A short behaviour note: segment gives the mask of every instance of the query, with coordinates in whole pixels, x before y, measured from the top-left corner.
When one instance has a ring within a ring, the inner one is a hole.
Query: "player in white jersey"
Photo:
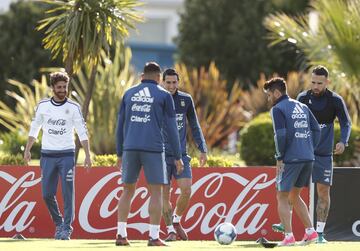
[[[55,239],[69,240],[73,229],[71,225],[74,218],[74,189],[75,167],[75,151],[74,128],[77,133],[86,155],[84,165],[86,167],[91,167],[90,149],[88,139],[86,125],[81,112],[79,104],[67,98],[69,79],[68,75],[63,72],[55,72],[50,75],[50,82],[53,93],[53,97],[40,101],[37,107],[35,115],[31,124],[28,140],[24,153],[24,159],[27,164],[31,159],[31,155],[30,151],[39,133],[42,128],[41,158],[40,162],[42,178],[42,195],[56,228],[55,229]],[[60,213],[56,197],[59,175],[61,180],[62,193],[64,204],[64,218]]]

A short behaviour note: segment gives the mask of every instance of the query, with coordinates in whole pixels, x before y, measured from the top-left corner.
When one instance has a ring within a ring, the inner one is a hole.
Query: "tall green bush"
[[[275,152],[274,137],[272,123],[269,112],[265,112],[256,117],[243,128],[240,132],[239,152],[247,165],[275,165],[275,160],[274,156]],[[355,141],[360,140],[360,128],[352,125],[352,132],[349,141],[349,146],[347,147],[342,155],[334,155],[334,161],[336,166],[345,166],[349,165],[351,159],[355,158],[357,154]],[[340,137],[340,128],[338,124],[335,124],[335,143],[339,141]]]
[[[0,142],[1,140],[0,149],[6,154],[12,155],[16,155],[18,154],[22,155],[26,145],[28,139],[27,135],[19,131],[15,131],[7,133],[2,133],[0,136]],[[40,157],[40,151],[41,147],[40,140],[37,140],[34,144],[31,150],[32,158],[33,159],[39,159]]]

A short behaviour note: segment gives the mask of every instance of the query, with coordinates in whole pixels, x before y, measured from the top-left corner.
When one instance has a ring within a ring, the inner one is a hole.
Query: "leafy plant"
[[[18,154],[14,155],[12,154],[0,154],[0,165],[16,165],[18,166],[25,165],[25,160],[24,162],[23,156],[22,154]]]
[[[137,79],[131,68],[130,62],[131,60],[131,50],[125,47],[120,43],[117,42],[113,58],[109,58],[105,52],[102,52],[102,60],[105,64],[99,64],[97,70],[96,78],[95,80],[96,84],[92,100],[89,107],[90,111],[87,123],[90,136],[91,148],[96,154],[110,154],[116,152],[115,145],[115,132],[117,120],[118,109],[124,92],[130,87],[136,83]],[[73,81],[74,89],[73,95],[81,104],[86,96],[87,84],[91,73],[85,69],[79,72],[76,79]]]
[[[208,69],[202,66],[199,70],[188,68],[183,64],[174,65],[180,76],[180,89],[190,94],[193,98],[198,117],[208,148],[222,145],[229,134],[240,129],[246,122],[250,120],[251,116],[241,105],[239,101],[241,92],[239,85],[236,82],[229,93],[226,88],[227,82],[221,78],[219,70],[216,67],[214,63],[211,63]]]
[[[24,133],[28,131],[33,117],[35,113],[35,109],[39,101],[51,95],[51,91],[47,84],[46,77],[43,75],[40,82],[34,79],[31,83],[35,91],[34,91],[27,85],[23,83],[19,82],[15,80],[8,80],[9,84],[15,86],[18,90],[18,92],[12,91],[6,91],[6,94],[10,97],[14,99],[16,103],[15,108],[10,107],[4,103],[5,102],[0,101],[0,124],[4,126],[9,130],[13,132],[19,131]]]
[[[28,138],[26,132],[17,131],[13,131],[15,132],[4,133],[0,135],[0,149],[4,152],[8,154],[15,155],[19,154],[23,155],[27,141]],[[38,139],[34,144],[31,150],[32,158],[35,159],[39,159],[40,157],[40,151],[41,147],[40,142]]]
[[[328,67],[331,71],[332,87],[340,93],[344,92],[348,94],[346,97],[347,101],[351,108],[352,119],[355,124],[359,123],[358,117],[360,113],[360,67],[360,57],[358,56],[360,52],[359,34],[360,18],[360,14],[359,10],[360,0],[334,0],[330,1],[326,0],[311,1],[311,10],[309,15],[304,15],[292,17],[282,13],[272,14],[266,18],[264,23],[267,29],[271,31],[269,38],[272,40],[271,45],[286,42],[293,44],[305,53],[307,64],[312,65],[322,64]]]
[[[117,155],[113,154],[107,154],[105,155],[96,155],[93,160],[92,166],[97,167],[102,167],[106,166],[113,167],[117,166]]]

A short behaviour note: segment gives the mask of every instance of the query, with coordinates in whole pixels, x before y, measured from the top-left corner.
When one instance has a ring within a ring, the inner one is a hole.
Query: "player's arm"
[[[309,113],[309,116],[310,128],[313,141],[313,144],[314,150],[320,141],[320,138],[321,134],[320,127],[315,117],[311,111],[312,110],[308,109]]]
[[[191,102],[188,108],[187,113],[187,117],[191,130],[193,138],[196,143],[197,147],[201,153],[200,156],[200,166],[204,166],[206,164],[207,158],[207,148],[203,134],[199,123],[194,104],[192,98],[190,97]]]
[[[90,148],[89,143],[88,132],[84,118],[81,112],[80,106],[78,105],[77,104],[77,108],[74,114],[73,121],[74,119],[74,125],[75,129],[85,153],[84,167],[89,168],[91,167],[92,163],[91,164]]]
[[[40,108],[40,104],[38,104],[36,111],[31,123],[29,132],[28,139],[24,152],[24,160],[27,165],[30,160],[31,160],[31,149],[37,138],[40,130],[42,126],[43,120],[43,116],[41,115]]]
[[[335,147],[334,153],[337,154],[342,154],[345,149],[345,145],[347,147],[350,136],[351,130],[351,122],[349,114],[347,108],[343,99],[339,96],[337,98],[336,96],[335,109],[336,115],[339,121],[341,133],[341,137],[340,142],[337,143]]]
[[[165,115],[164,117],[166,126],[165,127],[166,132],[167,130],[168,139],[171,146],[172,147],[175,158],[175,166],[176,164],[178,174],[182,172],[183,170],[183,163],[181,158],[182,156],[181,147],[180,142],[175,113],[175,108],[174,104],[173,99],[170,93],[166,93],[165,104]]]
[[[121,168],[121,159],[123,151],[124,132],[125,112],[125,96],[124,96],[120,105],[117,122],[116,133],[116,148],[118,159],[118,167]]]
[[[275,146],[276,152],[275,157],[277,161],[282,161],[284,157],[286,146],[286,119],[284,115],[279,108],[275,107],[274,106],[271,110],[271,114],[273,122],[274,136]]]

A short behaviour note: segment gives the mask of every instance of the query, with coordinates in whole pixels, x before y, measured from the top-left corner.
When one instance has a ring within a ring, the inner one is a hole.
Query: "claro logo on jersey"
[[[295,106],[291,117],[293,118],[291,119],[303,119],[307,118],[307,117],[303,110],[299,104],[295,104],[297,105]]]
[[[150,92],[148,88],[149,87],[146,87],[144,88],[138,92],[134,94],[135,95],[131,97],[131,101],[135,102],[152,103],[154,102],[154,98],[152,97],[151,96]]]

